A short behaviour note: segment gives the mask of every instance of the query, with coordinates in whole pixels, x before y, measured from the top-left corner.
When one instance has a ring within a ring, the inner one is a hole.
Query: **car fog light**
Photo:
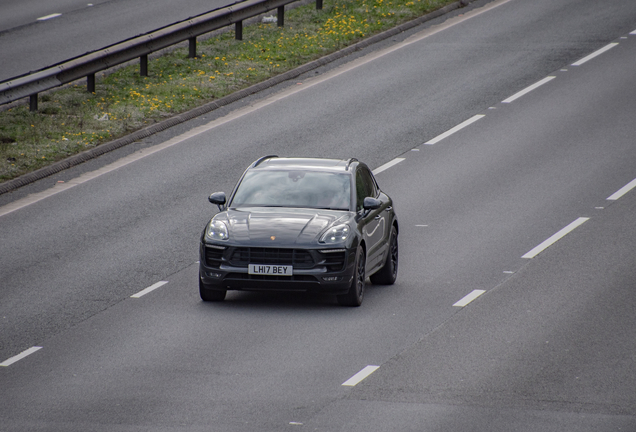
[[[223,275],[220,273],[210,272],[206,272],[207,276],[210,277],[217,278],[219,278]]]
[[[322,279],[327,282],[334,282],[339,281],[343,278],[342,277],[336,276],[326,276],[328,277],[323,277]]]

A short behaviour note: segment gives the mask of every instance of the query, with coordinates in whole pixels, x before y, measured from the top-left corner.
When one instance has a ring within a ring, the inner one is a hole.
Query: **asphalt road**
[[[178,1],[162,0],[94,0],[89,1],[69,0],[3,0],[0,6],[0,75],[0,82],[65,61],[78,56],[204,13],[235,3],[235,0],[182,0]]]
[[[443,19],[335,65],[139,144],[0,198],[1,253],[0,358],[0,386],[8,397],[0,407],[1,430],[208,431],[324,430],[329,431],[489,431],[636,430],[635,322],[636,190],[622,189],[636,178],[634,142],[636,34],[636,5],[628,1],[599,6],[596,1],[512,1],[478,2],[452,20]],[[230,293],[223,304],[203,304],[196,287],[198,234],[213,211],[205,197],[215,190],[229,191],[244,168],[259,155],[273,155],[356,157],[377,168],[392,160],[398,163],[376,175],[381,187],[394,198],[400,221],[400,273],[392,287],[370,286],[362,308],[342,308],[330,297]],[[355,386],[341,385],[367,366],[380,366]],[[538,247],[568,226],[572,230],[545,249]],[[131,296],[161,281],[168,282],[138,299]],[[42,347],[14,363],[7,361],[30,347]],[[481,295],[463,306],[459,302],[472,293]],[[601,54],[579,64],[590,53]]]

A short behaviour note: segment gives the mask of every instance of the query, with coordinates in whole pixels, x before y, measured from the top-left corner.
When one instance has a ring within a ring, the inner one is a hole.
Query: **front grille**
[[[230,273],[226,276],[226,280],[250,280],[273,281],[291,281],[296,282],[300,281],[307,282],[315,282],[317,281],[316,277],[309,275],[296,275],[288,276],[266,275],[252,275],[245,273]]]
[[[314,260],[310,252],[306,250],[298,249],[270,248],[237,248],[232,251],[229,260],[229,264],[238,267],[246,267],[250,264],[287,265],[291,265],[296,269],[307,269],[312,268],[315,264]]]

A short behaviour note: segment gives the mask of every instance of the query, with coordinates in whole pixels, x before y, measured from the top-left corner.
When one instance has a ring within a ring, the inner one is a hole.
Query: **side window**
[[[377,197],[377,192],[376,187],[372,177],[369,171],[364,167],[358,167],[356,174],[356,211],[359,211],[363,209],[364,198],[371,196],[372,197]]]
[[[370,193],[366,196],[370,196],[376,198],[377,198],[378,194],[378,191],[375,180],[374,180],[373,176],[370,171],[366,168],[364,168],[363,171],[363,175],[365,178],[365,182],[367,182],[369,186],[368,185]]]

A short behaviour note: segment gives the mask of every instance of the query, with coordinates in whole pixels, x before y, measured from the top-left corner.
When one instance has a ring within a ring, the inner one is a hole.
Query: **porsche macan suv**
[[[336,295],[339,303],[348,306],[358,306],[362,303],[367,276],[375,284],[394,284],[398,268],[398,223],[391,198],[380,190],[370,169],[355,158],[344,160],[266,156],[252,163],[243,174],[229,197],[223,191],[210,194],[209,201],[219,207],[219,211],[204,228],[200,242],[199,291],[203,301],[223,301],[228,290],[308,291]]]

